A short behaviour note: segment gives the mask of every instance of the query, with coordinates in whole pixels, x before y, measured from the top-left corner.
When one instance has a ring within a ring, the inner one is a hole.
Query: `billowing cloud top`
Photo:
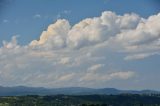
[[[152,55],[156,55],[160,53],[160,23],[160,13],[156,15],[151,16],[146,19],[143,18],[134,13],[130,14],[125,14],[122,16],[118,15],[113,12],[109,11],[104,11],[100,17],[89,18],[85,19],[78,23],[73,26],[65,19],[61,19],[57,20],[54,24],[49,25],[48,29],[41,34],[39,40],[33,40],[30,44],[23,46],[17,44],[17,40],[15,35],[10,42],[3,41],[3,45],[0,49],[0,67],[1,65],[0,74],[0,83],[4,85],[18,85],[41,86],[55,87],[72,86],[82,86],[93,87],[98,86],[102,87],[110,81],[115,80],[125,80],[130,78],[134,78],[136,74],[133,70],[117,70],[112,67],[108,68],[109,67],[107,59],[108,56],[113,53],[119,54],[120,53],[124,54],[125,61],[129,60],[138,59],[142,59]]]

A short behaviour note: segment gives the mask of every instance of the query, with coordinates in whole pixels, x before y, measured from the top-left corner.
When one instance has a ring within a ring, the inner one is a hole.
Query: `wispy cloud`
[[[33,18],[38,19],[42,18],[43,17],[39,14],[35,14],[33,17]]]
[[[57,14],[56,18],[57,16],[57,19],[64,17],[63,16],[71,14],[71,10],[65,10],[60,12],[58,13],[60,14]]]
[[[71,10],[64,10],[62,13],[67,15],[68,14],[72,13],[71,12]]]
[[[8,21],[10,20],[5,19],[1,22],[6,23],[10,22]]]

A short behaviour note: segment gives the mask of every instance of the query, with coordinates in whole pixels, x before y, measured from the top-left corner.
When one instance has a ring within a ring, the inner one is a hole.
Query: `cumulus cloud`
[[[112,48],[120,49],[119,51],[127,52],[127,53],[135,55],[133,56],[137,55],[139,57],[146,57],[151,56],[148,54],[152,54],[153,55],[158,53],[160,49],[160,30],[160,25],[158,24],[156,24],[160,22],[160,14],[158,14],[156,15],[151,16],[147,19],[142,19],[140,23],[138,23],[137,27],[134,29],[125,31],[118,34],[114,37],[112,37],[108,40],[108,44],[113,44],[113,42],[115,47]]]
[[[64,20],[59,20],[54,24],[49,25],[48,29],[46,30],[48,31],[43,31],[42,35],[40,36],[40,40],[38,41],[36,40],[32,41],[30,45],[33,46],[37,46],[41,47],[43,46],[45,48],[51,49],[56,48],[60,48],[65,47],[66,43],[66,35],[68,32],[70,28],[69,22],[68,21],[63,19]]]
[[[55,48],[70,48],[77,49],[89,46],[100,45],[104,45],[106,49],[110,48],[116,52],[124,52],[129,54],[127,55],[131,55],[132,53],[143,54],[152,54],[159,51],[160,37],[160,27],[158,23],[159,23],[160,19],[160,14],[155,15],[151,16],[147,19],[142,18],[136,14],[132,13],[133,14],[126,14],[122,16],[116,15],[115,13],[108,11],[101,13],[103,14],[99,17],[89,18],[85,19],[78,23],[73,26],[71,26],[67,20],[61,19],[63,20],[58,20],[56,23],[52,24],[48,27],[47,31],[44,31],[40,37],[40,40],[38,41],[35,40],[31,42],[30,46],[37,46],[54,49]]]
[[[33,40],[30,44],[22,46],[18,44],[16,37],[14,36],[10,42],[3,41],[3,45],[0,49],[0,83],[4,85],[17,85],[40,86],[56,87],[71,86],[80,86],[95,87],[97,84],[102,87],[110,81],[115,80],[119,81],[128,79],[133,77],[137,74],[134,71],[117,69],[121,71],[111,71],[113,70],[117,70],[112,67],[108,67],[110,63],[107,59],[113,53],[120,54],[124,54],[124,60],[142,59],[152,55],[159,54],[160,46],[160,25],[156,23],[160,23],[160,14],[155,15],[148,17],[150,18],[145,19],[133,13],[129,14],[125,14],[122,16],[110,11],[104,11],[100,17],[88,18],[81,21],[75,25],[71,26],[68,20],[63,19],[59,19],[54,23],[48,26],[47,30],[42,32],[40,36],[39,40]]]

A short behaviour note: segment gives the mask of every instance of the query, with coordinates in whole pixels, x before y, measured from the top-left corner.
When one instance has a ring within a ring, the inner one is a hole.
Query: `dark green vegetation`
[[[146,95],[128,94],[123,94],[119,95],[78,95],[74,96],[68,95],[64,95],[46,96],[38,96],[34,95],[30,96],[16,96],[0,97],[0,106],[160,106],[160,95]]]

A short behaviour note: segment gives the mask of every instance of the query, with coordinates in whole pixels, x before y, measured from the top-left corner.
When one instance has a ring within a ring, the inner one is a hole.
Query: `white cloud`
[[[62,76],[61,75],[59,79],[58,77],[58,81],[61,81],[59,82],[63,81],[67,81],[71,79],[72,79],[75,74],[73,73],[68,73],[70,74],[66,74]]]
[[[72,48],[77,49],[89,46],[100,45],[102,44],[105,48],[115,50],[115,52],[124,52],[130,55],[134,53],[139,54],[148,54],[148,51],[151,55],[152,54],[158,51],[159,51],[160,39],[160,28],[159,24],[157,24],[160,20],[160,16],[159,14],[151,16],[147,19],[142,18],[135,14],[134,13],[130,14],[126,14],[123,16],[116,15],[115,13],[108,11],[101,13],[103,14],[99,17],[89,18],[85,19],[78,23],[73,26],[70,25],[68,21],[63,19],[59,19],[56,23],[52,24],[48,27],[47,31],[44,31],[41,36],[39,41],[33,40],[30,45],[33,46],[37,45],[38,46],[52,49],[56,48]]]
[[[131,71],[119,71],[110,73],[107,71],[104,72],[100,71],[89,71],[83,75],[80,79],[81,82],[87,82],[88,84],[94,82],[94,81],[97,82],[105,82],[117,79],[120,80],[124,80],[134,77],[136,75],[135,72]],[[96,84],[95,82],[94,84]]]
[[[69,22],[66,20],[59,20],[54,24],[49,25],[48,29],[46,30],[48,31],[43,31],[42,35],[40,36],[40,40],[38,41],[36,40],[32,41],[30,45],[33,46],[44,46],[46,48],[50,49],[57,48],[61,48],[66,46],[66,36],[68,35],[66,35],[68,32],[70,28]]]
[[[71,10],[66,10],[59,12],[56,17],[56,19],[58,19],[64,16],[66,16],[70,14],[71,14]]]
[[[108,41],[109,44],[113,44],[114,42],[113,48],[119,48],[119,51],[122,51],[131,54],[135,55],[135,54],[140,57],[145,57],[151,56],[147,54],[152,54],[153,56],[155,52],[156,55],[158,51],[159,53],[160,47],[159,48],[160,42],[160,25],[158,24],[156,24],[160,22],[160,14],[155,15],[151,16],[147,19],[144,19],[139,23],[135,29],[125,31],[118,34],[114,37],[110,38]],[[142,55],[143,53],[143,56]]]
[[[121,79],[127,79],[134,76],[135,74],[135,73],[131,71],[128,71],[124,72],[117,72],[109,74],[108,79],[118,79],[116,78]]]
[[[10,49],[15,48],[19,48],[19,46],[17,44],[17,38],[16,40],[17,36],[13,36],[11,42],[9,42],[3,41],[3,44],[4,48]]]
[[[6,19],[5,20],[4,18],[3,23],[8,23],[10,21]]]
[[[65,10],[61,13],[67,14],[66,15],[71,13],[71,10]]]
[[[150,53],[152,54],[148,53],[146,54],[138,54],[126,56],[124,59],[127,60],[132,60],[143,59],[152,55],[155,55],[157,53]]]
[[[61,64],[69,64],[70,60],[69,57],[63,57],[65,58],[61,58],[59,62]]]
[[[71,26],[67,20],[61,20],[59,19],[56,23],[52,24],[48,27],[47,31],[44,31],[41,36],[39,41],[37,42],[41,43],[49,43],[46,41],[50,39],[50,37],[54,37],[51,39],[55,41],[54,42],[66,43],[66,47],[67,46],[75,48],[80,48],[89,45],[97,44],[98,43],[102,43],[102,42],[107,40],[111,37],[115,36],[120,33],[125,32],[125,31],[135,29],[139,22],[142,21],[140,17],[138,15],[134,14],[128,15],[130,14],[126,14],[123,16],[119,16],[112,12],[107,12],[109,11],[101,13],[103,14],[101,15],[103,16],[91,18],[85,19],[80,22],[77,24],[75,24],[71,29]]]
[[[39,19],[43,17],[39,14],[35,14],[34,17],[35,19]]]
[[[30,44],[22,46],[17,43],[16,37],[13,37],[10,42],[3,41],[3,45],[0,49],[0,83],[4,85],[16,85],[41,86],[58,87],[67,86],[95,86],[98,84],[103,87],[108,81],[117,80],[125,80],[134,77],[136,73],[132,71],[111,71],[115,70],[114,67],[107,68],[109,62],[108,57],[110,57],[111,53],[121,53],[125,55],[124,60],[140,59],[145,58],[151,55],[159,54],[160,46],[160,28],[159,24],[160,18],[160,14],[155,15],[151,16],[147,19],[142,18],[134,13],[121,16],[109,11],[107,11],[102,13],[101,17],[88,18],[83,20],[76,24],[72,26],[70,24],[67,20],[63,19],[59,19],[53,24],[49,25],[47,30],[42,32],[39,40],[33,40]],[[65,83],[69,80],[69,84]]]
[[[98,64],[94,65],[88,68],[88,71],[96,71],[100,68],[104,66],[104,64]]]

